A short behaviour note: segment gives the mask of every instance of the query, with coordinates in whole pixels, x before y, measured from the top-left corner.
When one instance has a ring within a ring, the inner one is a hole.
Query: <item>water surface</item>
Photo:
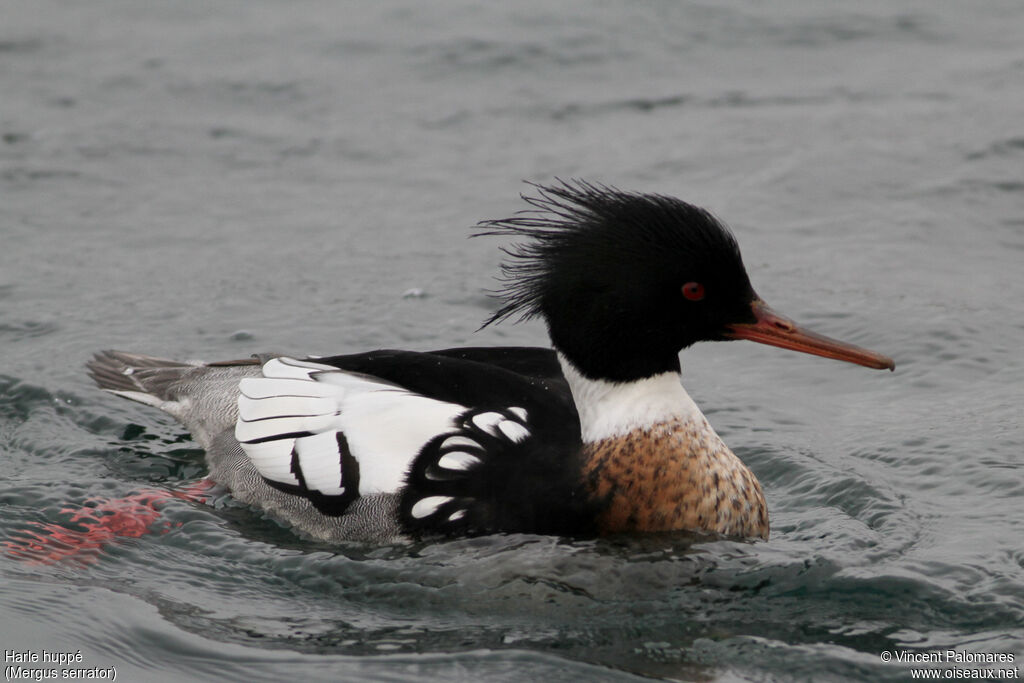
[[[203,475],[202,454],[169,418],[94,390],[82,366],[94,350],[111,347],[179,358],[231,359],[257,351],[336,353],[391,346],[425,349],[467,344],[544,344],[537,323],[476,329],[496,304],[485,296],[500,257],[495,239],[465,240],[470,225],[520,209],[521,180],[582,177],[631,189],[671,193],[714,210],[736,230],[756,289],[773,306],[819,331],[890,353],[898,370],[885,374],[745,343],[704,345],[682,355],[686,387],[764,485],[774,523],[770,543],[701,542],[681,537],[591,540],[506,535],[377,549],[313,545],[223,497],[210,507],[174,500],[162,507],[171,530],[104,547],[90,565],[32,565],[0,555],[0,648],[82,650],[86,665],[117,668],[119,680],[908,680],[910,666],[881,660],[881,652],[947,650],[1024,654],[1023,300],[1024,296],[1024,7],[1011,1],[959,6],[926,2],[870,2],[842,8],[795,0],[763,5],[745,2],[435,3],[228,2],[198,6],[108,0],[86,4],[12,0],[0,25],[0,465],[0,536],[9,540],[35,523],[70,523],[64,509],[153,488],[167,490]]]

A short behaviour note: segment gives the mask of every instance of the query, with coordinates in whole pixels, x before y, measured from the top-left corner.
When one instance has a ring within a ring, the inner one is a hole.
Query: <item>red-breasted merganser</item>
[[[747,539],[768,538],[768,513],[759,480],[721,440],[680,383],[679,351],[698,341],[746,339],[880,369],[894,369],[891,358],[806,331],[769,308],[753,291],[733,235],[708,212],[672,197],[633,193],[579,181],[536,187],[536,195],[523,197],[533,208],[508,219],[480,223],[480,234],[508,236],[521,240],[505,250],[503,305],[485,324],[515,316],[543,318],[554,349],[511,347],[450,349],[427,353],[389,350],[330,357],[259,356],[239,362],[183,363],[115,351],[100,352],[89,364],[92,377],[105,391],[161,408],[182,422],[207,453],[210,479],[228,488],[232,495],[313,538],[328,541],[388,542],[397,538],[501,532],[596,534],[682,530]]]

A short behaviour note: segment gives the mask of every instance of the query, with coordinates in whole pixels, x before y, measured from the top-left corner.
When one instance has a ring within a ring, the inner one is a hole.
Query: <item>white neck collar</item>
[[[630,382],[611,382],[586,378],[574,365],[559,352],[558,357],[579,414],[583,443],[591,443],[622,436],[638,429],[646,429],[656,424],[677,420],[699,423],[705,420],[703,414],[682,386],[679,373],[670,371],[647,378]]]

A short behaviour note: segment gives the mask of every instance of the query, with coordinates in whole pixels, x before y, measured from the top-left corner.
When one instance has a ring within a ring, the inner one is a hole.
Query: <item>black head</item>
[[[678,351],[698,341],[726,339],[728,325],[754,322],[751,304],[757,299],[744,268],[737,243],[731,233],[708,212],[672,197],[628,192],[580,181],[561,182],[554,186],[535,186],[539,194],[523,198],[535,208],[512,218],[481,223],[482,234],[511,235],[529,239],[503,250],[511,257],[502,267],[504,287],[500,294],[505,303],[485,325],[517,314],[522,318],[544,317],[553,344],[588,378],[627,381],[679,369]]]

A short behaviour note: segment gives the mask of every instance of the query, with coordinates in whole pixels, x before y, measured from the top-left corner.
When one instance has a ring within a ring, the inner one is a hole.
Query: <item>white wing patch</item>
[[[285,485],[301,485],[292,461],[296,458],[306,487],[327,496],[345,494],[345,473],[342,468],[343,443],[359,465],[359,495],[396,492],[403,483],[412,461],[430,439],[455,427],[457,418],[467,407],[426,397],[378,379],[340,370],[331,366],[288,358],[276,358],[263,365],[263,376],[241,380],[236,438],[262,477]]]
[[[485,412],[473,416],[472,421],[478,428],[493,436],[498,436],[499,432],[511,441],[518,443],[527,438],[530,434],[529,430],[518,422],[509,419],[497,412]],[[518,406],[508,409],[524,421],[526,420],[526,411]]]
[[[249,444],[241,442],[241,446],[261,475],[266,478],[284,484],[299,485],[299,481],[291,471],[291,453],[294,446],[294,439],[284,439],[269,442]]]
[[[471,453],[460,451],[453,451],[445,454],[438,459],[438,466],[446,470],[468,470],[472,467],[481,463],[480,458]]]
[[[341,468],[339,448],[336,432],[325,431],[312,436],[296,439],[294,449],[306,482],[316,482],[315,489],[326,495],[342,495],[345,490],[344,486],[345,478],[344,472]],[[337,483],[332,488],[331,483]]]
[[[419,519],[426,517],[436,512],[440,506],[453,500],[453,498],[448,496],[430,496],[419,500],[413,506],[411,512],[413,517]]]

